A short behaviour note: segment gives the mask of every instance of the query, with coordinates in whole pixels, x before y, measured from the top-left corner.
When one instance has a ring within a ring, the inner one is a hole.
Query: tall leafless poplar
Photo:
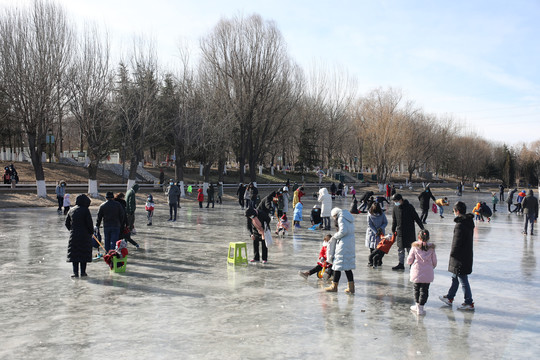
[[[247,18],[238,17],[228,20],[222,19],[209,35],[201,40],[202,62],[205,68],[212,69],[212,86],[216,87],[226,99],[227,109],[236,120],[238,127],[236,140],[240,145],[239,156],[241,170],[247,158],[250,169],[250,179],[256,182],[256,168],[274,137],[279,131],[299,97],[298,84],[297,80],[301,80],[298,68],[292,63],[287,54],[285,43],[274,22],[263,21],[259,15],[253,15]]]
[[[121,62],[117,75],[118,79],[115,94],[115,106],[118,114],[120,139],[116,140],[122,143],[123,152],[127,151],[130,160],[130,164],[127,187],[129,188],[135,183],[138,164],[142,160],[148,134],[155,129],[155,123],[158,103],[157,98],[159,88],[157,60],[152,46],[140,41],[134,43],[133,50],[127,63]]]
[[[102,37],[95,27],[87,27],[78,45],[76,57],[70,72],[69,82],[70,98],[70,109],[76,120],[87,143],[87,154],[90,160],[88,168],[89,184],[88,193],[94,196],[98,196],[97,181],[97,174],[99,162],[106,158],[110,152],[112,135],[115,123],[114,113],[111,104],[111,97],[114,83],[113,74],[110,67],[109,54],[109,45],[107,39]]]
[[[39,197],[46,197],[45,178],[42,163],[42,154],[46,147],[46,136],[58,111],[58,101],[65,98],[67,88],[64,83],[65,75],[71,59],[72,39],[72,31],[62,8],[54,3],[36,0],[29,9],[11,8],[5,10],[0,21],[0,66],[4,93],[12,104],[14,118],[21,123],[27,139],[37,185],[37,193]]]

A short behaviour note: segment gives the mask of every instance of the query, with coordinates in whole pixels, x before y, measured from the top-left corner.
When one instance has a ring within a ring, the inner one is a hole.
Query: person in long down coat
[[[324,289],[328,292],[337,292],[337,289],[341,274],[341,271],[345,271],[348,283],[348,287],[344,292],[351,294],[355,293],[354,277],[352,271],[355,267],[355,246],[354,223],[354,219],[352,215],[349,211],[338,208],[334,208],[331,212],[331,216],[334,220],[337,227],[337,231],[330,240],[327,255],[327,262],[331,263],[334,271],[334,278],[331,286]]]
[[[332,200],[331,196],[326,188],[321,188],[319,191],[318,202],[322,203],[321,204],[321,216],[323,220],[323,224],[324,230],[330,230],[330,220],[332,205]]]
[[[81,277],[86,277],[86,267],[87,263],[92,261],[92,245],[93,223],[92,217],[89,210],[90,200],[86,195],[82,194],[76,198],[76,206],[71,209],[68,213],[65,220],[65,226],[70,232],[67,255],[67,262],[72,262],[73,270],[73,278],[79,277],[79,264]]]
[[[404,270],[405,251],[409,252],[412,244],[416,239],[415,221],[423,231],[424,227],[423,224],[418,215],[413,205],[403,198],[398,192],[393,197],[394,204],[392,216],[392,233],[397,233],[396,237],[396,241],[398,249],[398,257],[399,261],[398,265],[394,266],[391,270]]]

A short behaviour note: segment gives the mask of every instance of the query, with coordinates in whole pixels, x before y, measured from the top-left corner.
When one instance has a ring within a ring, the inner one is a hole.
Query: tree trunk
[[[36,181],[37,187],[37,196],[41,198],[46,198],[47,194],[45,184],[44,172],[41,159],[42,148],[41,144],[36,146],[36,136],[32,134],[27,134],[28,143],[29,147],[30,155],[35,174]]]
[[[218,162],[218,182],[222,182],[224,181],[224,177],[225,161],[224,155],[220,155]]]
[[[208,163],[204,165],[203,173],[204,177],[204,181],[205,183],[209,183],[210,172],[211,168],[211,163]]]
[[[133,155],[130,160],[130,164],[129,173],[128,179],[134,181],[136,180],[137,171],[139,159],[138,158],[136,155]]]

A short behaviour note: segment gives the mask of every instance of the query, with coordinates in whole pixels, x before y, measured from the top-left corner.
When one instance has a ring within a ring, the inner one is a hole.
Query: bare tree
[[[127,188],[131,188],[136,180],[138,163],[143,159],[143,151],[145,147],[148,134],[155,129],[155,124],[158,101],[157,97],[159,89],[157,62],[153,48],[140,41],[134,43],[134,48],[127,64],[123,62],[119,65],[118,80],[115,97],[115,106],[117,111],[123,148],[129,151],[130,164]]]
[[[46,197],[45,179],[42,163],[42,154],[46,144],[46,136],[54,119],[58,114],[58,99],[64,99],[67,88],[64,84],[66,72],[71,59],[72,31],[62,8],[54,3],[36,0],[30,9],[8,9],[3,13],[0,22],[0,66],[4,93],[13,107],[13,117],[20,122],[26,135],[31,158],[34,169],[37,187],[38,197]]]
[[[434,117],[424,114],[418,109],[406,109],[403,114],[401,129],[401,161],[405,164],[409,177],[409,181],[412,181],[412,176],[414,172],[420,169],[420,167],[426,165],[435,154],[435,149],[439,141],[436,135],[437,124]]]
[[[107,39],[103,39],[95,27],[86,28],[78,47],[78,51],[73,65],[70,72],[69,88],[70,92],[70,109],[75,118],[88,145],[87,153],[90,160],[88,168],[89,184],[88,193],[94,196],[98,196],[97,179],[97,174],[99,162],[106,158],[110,152],[112,135],[115,123],[114,113],[111,104],[111,96],[114,84],[113,79],[114,75],[109,66],[109,45]]]
[[[399,129],[401,129],[400,121],[402,117],[399,107],[402,101],[402,97],[401,92],[393,89],[384,90],[379,88],[372,91],[364,98],[360,100],[356,117],[356,121],[361,122],[365,140],[364,147],[368,154],[369,162],[375,166],[379,184],[387,182],[390,173],[395,166],[399,163],[400,155],[400,149],[398,145],[401,138]]]
[[[328,167],[337,166],[343,162],[342,153],[344,149],[343,145],[347,137],[351,133],[352,127],[352,122],[349,110],[355,98],[356,83],[355,79],[349,76],[346,71],[337,67],[330,69],[320,66],[312,69],[308,78],[307,91],[313,100],[314,108],[318,110],[317,113],[321,151],[324,163]]]
[[[256,181],[256,166],[262,159],[269,145],[284,123],[288,115],[298,100],[300,94],[298,82],[301,78],[298,68],[292,63],[287,54],[285,44],[279,31],[273,22],[265,22],[258,14],[245,18],[237,17],[230,20],[221,20],[211,33],[201,41],[202,61],[204,67],[214,72],[209,78],[213,84],[226,99],[227,109],[234,117],[238,125],[239,161],[242,170],[247,158],[249,164],[251,181]]]

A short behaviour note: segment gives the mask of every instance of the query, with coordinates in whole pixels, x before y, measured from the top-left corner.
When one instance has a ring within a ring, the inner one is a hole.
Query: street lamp
[[[53,162],[52,161],[52,144],[54,144],[54,137],[52,134],[52,129],[48,129],[46,137],[46,143],[48,146],[49,159],[49,163]]]
[[[124,184],[125,163],[125,142],[122,142],[122,184]]]

